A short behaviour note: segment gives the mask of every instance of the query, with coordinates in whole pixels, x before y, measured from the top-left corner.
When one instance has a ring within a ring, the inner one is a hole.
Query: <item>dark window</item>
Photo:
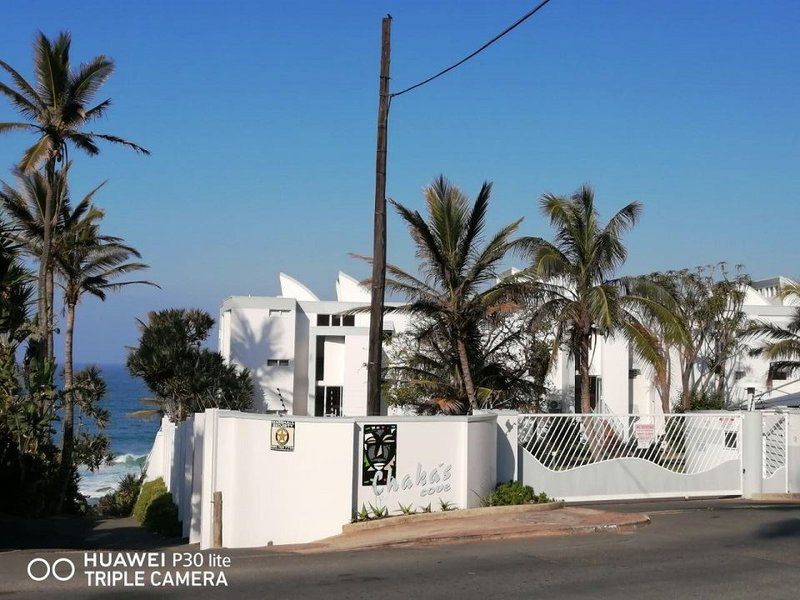
[[[315,380],[320,381],[324,379],[324,336],[316,336],[316,355],[315,376]]]
[[[341,405],[342,387],[327,387],[325,390],[325,415],[341,415]]]
[[[343,325],[346,326],[354,326],[355,324],[355,319],[354,315],[346,315],[342,317],[343,321]]]
[[[332,315],[331,318],[331,325],[334,326],[340,326],[341,324],[341,317],[338,315]]]
[[[317,326],[328,326],[330,323],[330,315],[321,314],[317,314]]]
[[[771,366],[770,369],[770,373],[771,377],[770,378],[774,381],[783,381],[787,380],[788,376],[787,371],[782,369]]]
[[[320,386],[316,386],[315,391],[315,416],[324,416],[324,387]]]

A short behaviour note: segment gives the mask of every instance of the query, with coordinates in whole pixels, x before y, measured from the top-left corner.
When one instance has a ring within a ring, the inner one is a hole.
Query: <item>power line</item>
[[[549,0],[544,0],[535,7],[520,18],[515,22],[489,41],[473,52],[459,61],[428,78],[422,81],[395,93],[390,94],[390,98],[396,97],[429,83],[434,80],[458,67],[474,57],[503,37],[539,11],[543,7],[551,1]]]

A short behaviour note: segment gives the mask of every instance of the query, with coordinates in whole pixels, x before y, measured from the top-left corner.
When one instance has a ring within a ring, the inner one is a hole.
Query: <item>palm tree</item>
[[[59,236],[54,255],[54,266],[59,278],[58,286],[62,289],[66,319],[64,342],[64,407],[62,449],[62,467],[65,476],[62,482],[62,502],[66,491],[74,444],[73,349],[76,308],[82,297],[88,294],[105,301],[108,292],[117,291],[126,286],[135,284],[156,285],[146,280],[119,281],[123,276],[149,268],[144,263],[130,262],[130,258],[140,258],[136,249],[124,244],[123,239],[99,234],[99,225],[104,212],[89,205],[83,216],[70,222]]]
[[[747,330],[748,335],[752,337],[760,337],[763,341],[761,346],[752,350],[751,355],[763,357],[770,362],[769,379],[777,372],[792,372],[800,370],[800,306],[798,306],[789,322],[783,326],[773,323],[762,322],[754,323]],[[792,283],[782,289],[781,294],[783,298],[795,297],[800,299],[800,283]]]
[[[0,123],[0,133],[17,130],[33,132],[37,137],[35,143],[26,150],[19,164],[19,169],[24,172],[31,172],[44,162],[46,178],[54,180],[57,164],[66,164],[69,144],[90,155],[99,154],[97,142],[101,140],[123,145],[143,154],[149,153],[145,148],[117,136],[85,129],[89,124],[102,117],[111,105],[111,99],[106,99],[92,106],[94,97],[115,69],[113,61],[104,56],[98,56],[74,69],[70,62],[71,35],[63,31],[52,41],[39,31],[34,43],[34,63],[35,79],[33,85],[6,62],[0,60],[0,67],[12,78],[13,86],[0,82],[0,93],[6,96],[25,121]],[[51,266],[51,225],[55,207],[54,199],[46,198],[44,214],[43,243],[39,277],[39,312],[40,324],[47,340],[47,357],[52,360],[53,347],[50,311],[52,299],[46,288],[47,274]]]
[[[552,319],[555,329],[551,361],[557,357],[556,349],[566,346],[577,364],[580,384],[581,413],[591,413],[590,349],[596,336],[621,333],[636,340],[639,351],[652,350],[652,339],[639,317],[643,305],[658,310],[658,304],[645,293],[651,287],[644,281],[613,277],[626,259],[628,253],[621,235],[636,224],[642,209],[641,203],[632,202],[616,213],[606,224],[602,225],[594,203],[594,191],[585,185],[568,198],[545,193],[540,200],[540,208],[555,229],[554,242],[535,237],[519,240],[519,248],[531,259],[531,266],[521,275],[531,277],[532,287],[541,302],[535,310],[540,319]]]
[[[62,232],[68,229],[91,209],[91,203],[94,195],[104,184],[99,185],[85,196],[79,203],[72,207],[69,197],[68,178],[71,163],[68,163],[54,173],[54,177],[49,180],[40,170],[26,173],[16,169],[14,173],[17,183],[16,189],[3,181],[0,190],[0,202],[10,217],[14,228],[13,239],[22,246],[25,252],[32,257],[40,260],[43,254],[44,242],[45,215],[48,198],[52,198],[54,209],[50,225],[51,235],[50,246],[52,254],[58,252],[59,237]],[[52,297],[54,289],[52,264],[46,275],[45,286],[47,297]],[[53,323],[53,305],[51,301],[48,305],[47,322]]]
[[[470,409],[478,408],[478,399],[473,374],[473,366],[480,335],[480,327],[488,312],[519,285],[512,281],[495,283],[499,265],[513,245],[512,238],[522,219],[508,225],[484,241],[485,223],[492,183],[484,182],[472,206],[463,191],[440,175],[424,191],[427,207],[427,220],[417,211],[413,211],[395,202],[391,202],[407,225],[417,250],[422,278],[417,277],[393,265],[387,265],[387,289],[405,296],[408,303],[394,309],[411,314],[429,323],[447,343]]]

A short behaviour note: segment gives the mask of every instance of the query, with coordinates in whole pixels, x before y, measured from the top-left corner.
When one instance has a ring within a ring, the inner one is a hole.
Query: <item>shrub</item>
[[[157,479],[143,483],[133,511],[133,515],[139,523],[143,523],[147,509],[153,500],[159,496],[167,493],[166,487],[162,477]]]
[[[101,498],[98,504],[97,509],[101,516],[110,517],[127,517],[131,515],[141,491],[143,476],[139,475],[127,474],[120,479],[116,490],[107,494]]]
[[[521,483],[517,481],[512,481],[506,483],[498,484],[493,492],[481,501],[483,506],[498,506],[519,505],[533,503],[544,503],[552,501],[544,492],[537,495],[532,487]]]
[[[182,533],[182,527],[178,517],[177,507],[173,502],[172,494],[167,492],[154,498],[147,508],[142,525],[149,530],[167,537],[179,537]]]
[[[168,537],[176,537],[180,535],[182,530],[180,521],[178,520],[177,507],[174,503],[172,494],[168,492],[162,477],[143,484],[133,511],[134,517],[146,528],[152,531]]]

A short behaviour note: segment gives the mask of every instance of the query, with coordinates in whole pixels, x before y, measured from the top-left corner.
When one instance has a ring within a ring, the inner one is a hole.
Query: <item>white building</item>
[[[597,339],[590,354],[592,383],[592,405],[603,412],[617,413],[654,414],[662,412],[660,399],[652,380],[652,371],[630,352],[626,341],[620,337]],[[748,349],[761,345],[757,339],[747,341],[729,369],[727,386],[732,403],[749,406],[755,401],[776,399],[789,394],[800,392],[800,378],[784,373],[769,378],[770,363],[762,357],[751,357]],[[786,325],[794,314],[800,301],[796,298],[781,299],[780,292],[791,280],[785,277],[776,277],[752,282],[747,290],[742,310],[751,320]],[[576,372],[574,362],[562,351],[551,374],[551,382],[556,391],[553,397],[563,411],[574,412],[576,404]],[[678,359],[674,356],[672,377],[673,399],[680,394],[680,374],[674,369]]]
[[[368,313],[342,314],[353,309],[370,305],[370,293],[353,278],[340,271],[336,281],[336,301],[322,301],[302,283],[283,273],[279,274],[281,295],[276,297],[234,296],[225,300],[220,312],[219,350],[228,362],[250,369],[254,378],[256,397],[254,407],[257,412],[285,411],[295,415],[331,415],[352,416],[365,415],[367,402],[367,354],[370,317]],[[401,331],[407,326],[408,318],[404,315],[390,313],[384,317],[384,331],[390,334]]]
[[[219,349],[226,361],[251,369],[256,385],[255,411],[260,412],[286,411],[289,415],[366,415],[368,312],[344,315],[348,310],[369,305],[369,292],[353,278],[340,271],[336,281],[336,301],[322,301],[306,287],[287,275],[280,273],[281,295],[276,297],[237,296],[226,299],[221,307]],[[596,411],[612,413],[657,414],[662,413],[661,402],[653,382],[651,370],[633,355],[623,337],[596,340],[591,352],[592,404]],[[769,363],[761,357],[752,357],[744,347],[728,372],[728,387],[732,401],[747,406],[753,401],[773,399],[800,391],[800,379],[781,374],[768,380]],[[799,304],[797,298],[781,300],[780,291],[790,280],[783,276],[753,282],[746,295],[743,310],[751,319],[786,325]],[[574,361],[562,350],[550,375],[552,409],[573,413],[576,405],[576,373]],[[390,313],[384,318],[384,330],[389,333],[401,333],[409,327],[409,315]],[[673,360],[673,399],[679,395],[680,377]]]

